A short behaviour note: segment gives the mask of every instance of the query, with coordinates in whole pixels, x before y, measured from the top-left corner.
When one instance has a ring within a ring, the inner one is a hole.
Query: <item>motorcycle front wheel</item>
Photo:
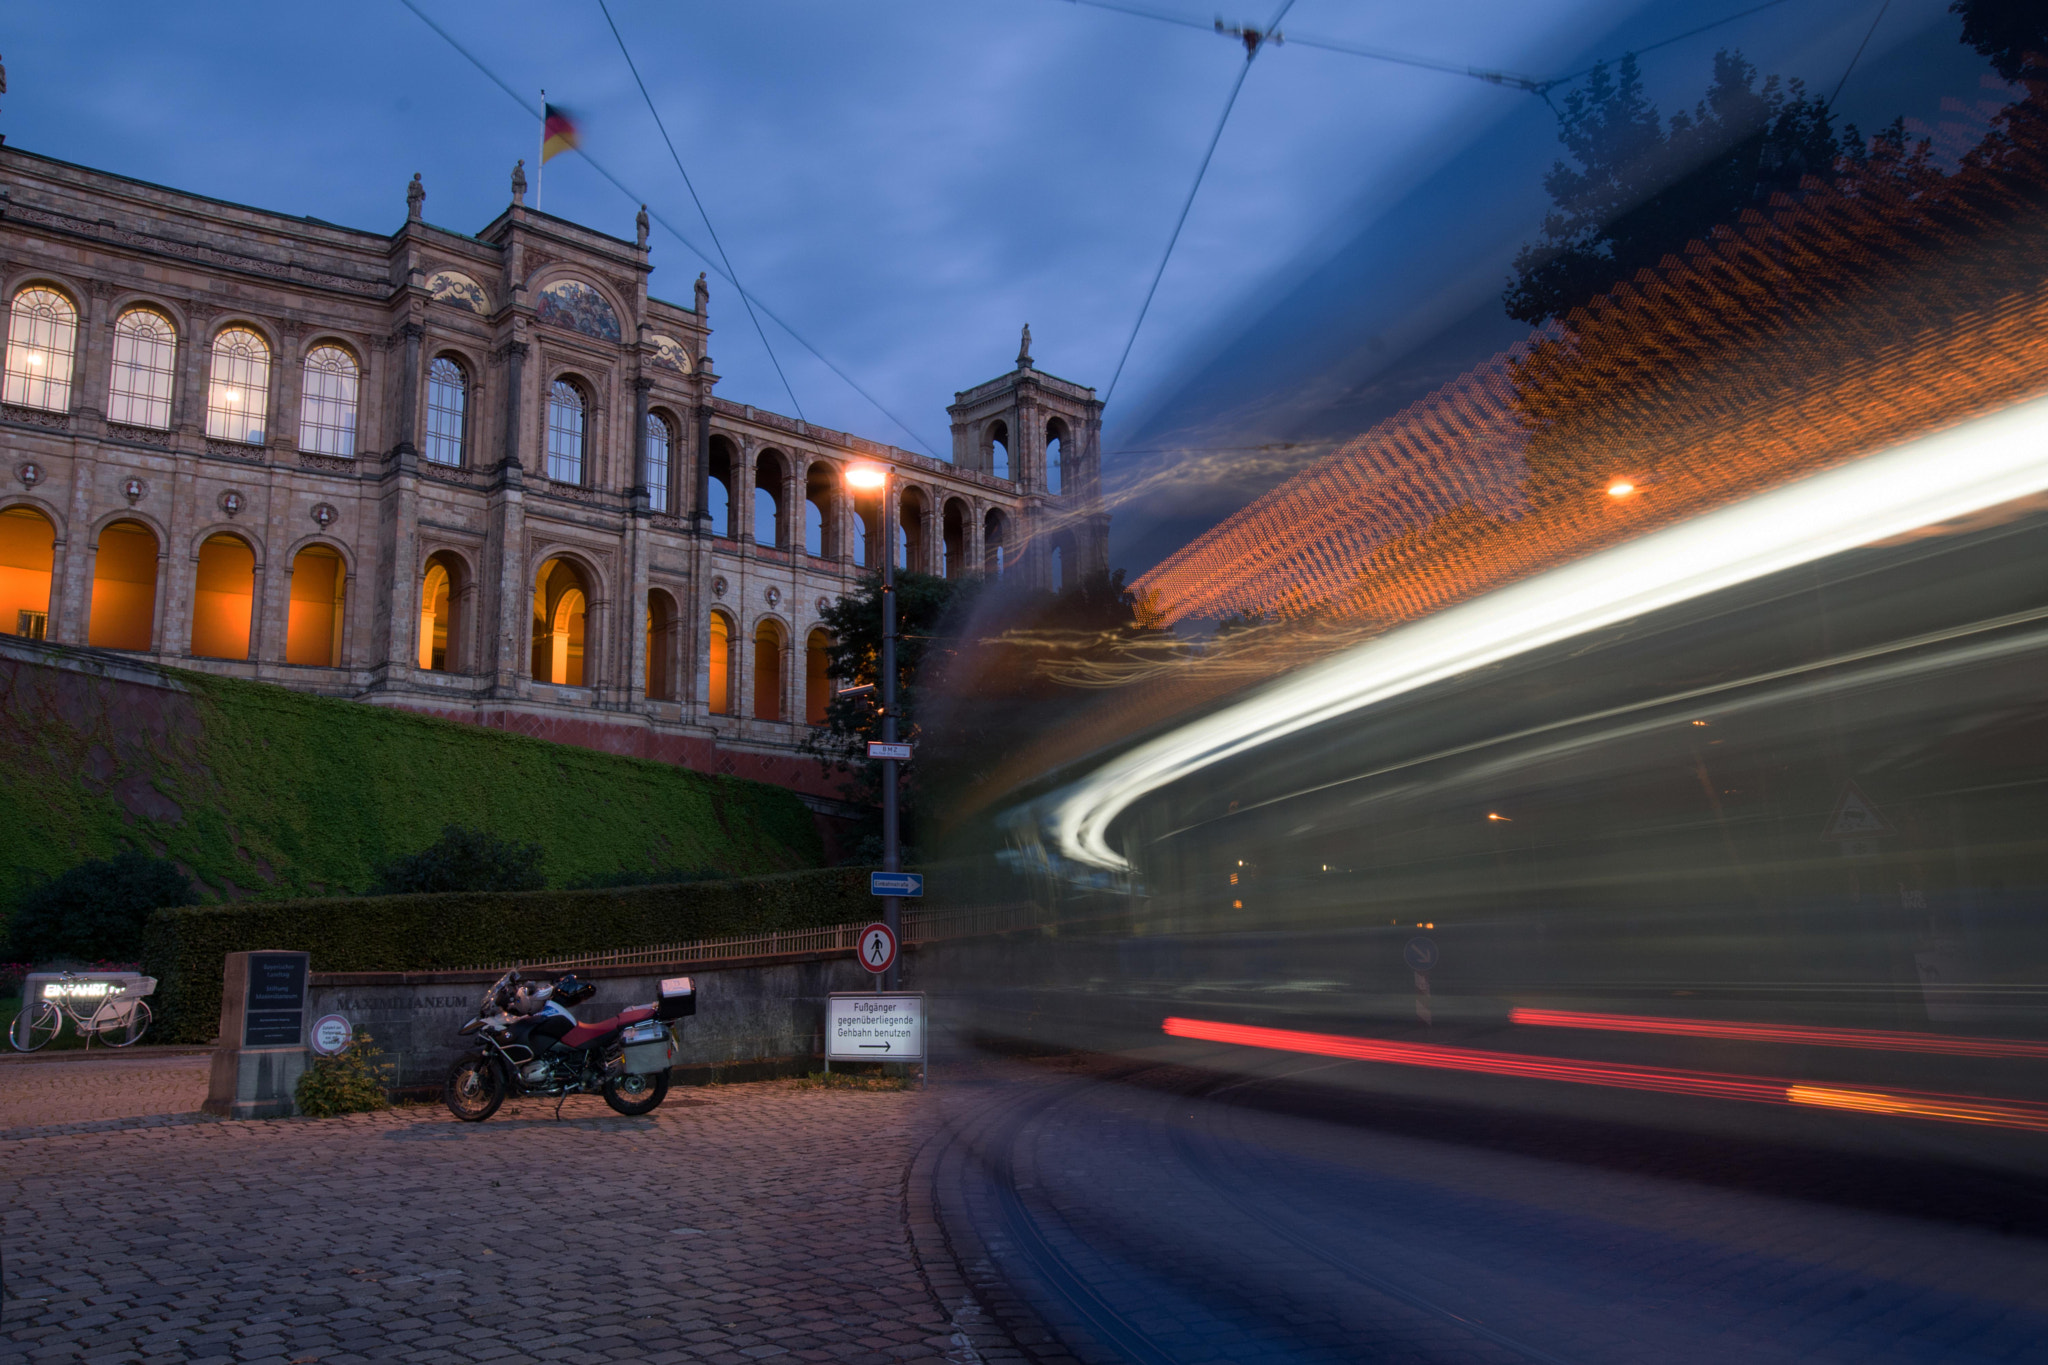
[[[505,1098],[504,1081],[498,1069],[486,1056],[472,1056],[457,1062],[450,1073],[444,1091],[444,1101],[455,1118],[466,1122],[481,1122],[496,1112]]]
[[[618,1113],[628,1116],[640,1116],[650,1112],[661,1104],[669,1090],[670,1074],[666,1070],[650,1075],[621,1075],[605,1082],[602,1091],[605,1102]]]

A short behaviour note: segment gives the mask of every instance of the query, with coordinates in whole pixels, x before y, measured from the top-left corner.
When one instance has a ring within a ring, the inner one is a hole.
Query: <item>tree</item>
[[[368,895],[444,892],[510,892],[542,889],[547,884],[542,868],[545,853],[536,843],[514,844],[491,833],[449,824],[435,843],[417,853],[393,859],[378,868]]]
[[[28,889],[20,898],[9,928],[13,953],[34,963],[60,958],[129,961],[139,956],[147,917],[156,909],[191,904],[196,899],[190,879],[174,863],[131,850],[110,859],[89,861]]]
[[[2037,0],[1953,0],[1949,10],[1963,19],[1962,41],[1986,56],[2000,76],[2008,81],[2048,79],[2048,9]]]
[[[1724,50],[1715,55],[1712,85],[1691,113],[1675,113],[1667,123],[1645,96],[1635,58],[1624,58],[1612,72],[1602,63],[1564,101],[1558,133],[1574,164],[1557,161],[1544,180],[1554,206],[1543,222],[1541,239],[1520,249],[1503,300],[1509,316],[1533,325],[1564,316],[1723,224],[1735,222],[1743,210],[1768,205],[1773,194],[1798,192],[1806,175],[1830,182],[1862,165],[1862,139],[1852,124],[1837,135],[1826,102],[1806,95],[1801,82],[1769,77],[1758,87],[1756,68],[1738,53]]]

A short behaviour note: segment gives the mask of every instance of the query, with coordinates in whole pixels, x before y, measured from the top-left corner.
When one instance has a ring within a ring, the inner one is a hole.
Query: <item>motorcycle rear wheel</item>
[[[451,1070],[444,1089],[444,1101],[455,1118],[466,1122],[482,1122],[493,1115],[505,1099],[504,1082],[498,1068],[486,1057],[474,1056],[459,1060]]]
[[[605,1081],[602,1091],[605,1102],[618,1113],[628,1116],[639,1116],[649,1113],[663,1102],[670,1087],[670,1073],[666,1070],[652,1075],[625,1075]]]

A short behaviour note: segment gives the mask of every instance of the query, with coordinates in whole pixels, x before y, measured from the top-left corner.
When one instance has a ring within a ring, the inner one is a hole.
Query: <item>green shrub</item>
[[[444,892],[508,892],[538,890],[547,885],[543,871],[544,853],[537,843],[512,843],[491,833],[448,824],[436,842],[417,853],[398,858],[381,866],[367,894],[376,896]]]
[[[565,889],[575,890],[658,885],[677,885],[687,883],[721,879],[722,874],[715,869],[706,867],[693,869],[666,868],[649,870],[623,869],[580,877],[565,883]]]
[[[85,861],[58,876],[31,886],[20,895],[8,928],[13,953],[31,962],[47,962],[56,958],[134,960],[141,948],[149,915],[159,908],[189,904],[196,898],[190,880],[173,863],[130,850],[110,859]]]
[[[393,1068],[390,1063],[377,1062],[373,1036],[359,1032],[344,1051],[332,1058],[315,1058],[297,1082],[294,1097],[298,1112],[309,1117],[324,1118],[342,1114],[379,1111],[390,1107],[387,1089]]]
[[[159,911],[150,922],[141,962],[160,983],[152,1000],[160,1042],[206,1043],[217,1032],[225,955],[238,950],[307,950],[313,971],[423,971],[471,968],[514,960],[541,961],[727,935],[811,927],[862,920],[875,913],[866,870],[836,868],[690,884],[574,891],[559,889],[514,893],[457,893],[192,906]]]

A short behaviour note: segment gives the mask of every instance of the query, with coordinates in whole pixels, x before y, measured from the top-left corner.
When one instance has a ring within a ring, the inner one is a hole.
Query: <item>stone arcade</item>
[[[1105,565],[1106,517],[1099,510],[1099,414],[1095,392],[1036,370],[1026,334],[1015,371],[956,395],[951,464],[716,397],[704,277],[689,308],[650,297],[646,214],[630,242],[527,208],[517,171],[510,206],[473,237],[430,225],[415,176],[405,224],[387,237],[201,198],[0,146],[0,281],[7,304],[0,479],[0,631],[459,718],[548,738],[827,792],[797,748],[826,701],[819,613],[879,561],[880,505],[849,497],[840,474],[852,459],[886,462],[900,513],[899,562],[924,573],[1017,575],[1041,590]]]

